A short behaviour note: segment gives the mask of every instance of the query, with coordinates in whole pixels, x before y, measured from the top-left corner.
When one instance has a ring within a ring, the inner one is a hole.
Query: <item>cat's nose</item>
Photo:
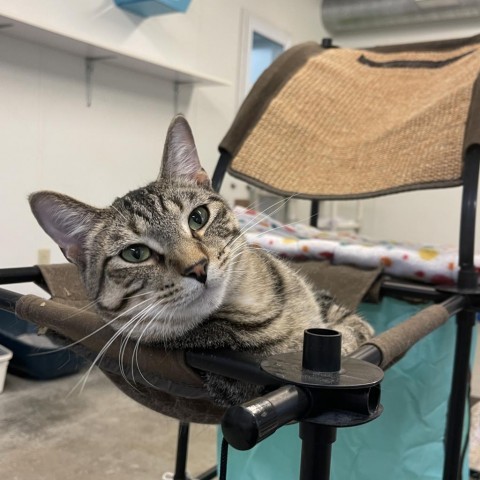
[[[205,284],[207,280],[207,276],[208,260],[205,258],[194,264],[188,267],[182,272],[182,276],[189,277],[193,278],[201,283]]]

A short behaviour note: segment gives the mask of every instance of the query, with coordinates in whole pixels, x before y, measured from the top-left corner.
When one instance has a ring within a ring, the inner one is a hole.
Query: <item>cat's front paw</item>
[[[374,336],[375,332],[372,326],[358,315],[355,314],[350,317],[348,324],[336,325],[334,328],[342,334],[342,355],[347,355],[353,352],[357,349],[364,343]]]

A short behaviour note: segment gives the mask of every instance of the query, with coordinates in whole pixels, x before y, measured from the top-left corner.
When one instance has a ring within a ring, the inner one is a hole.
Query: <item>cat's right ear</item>
[[[180,114],[175,116],[169,126],[166,138],[162,162],[162,166],[160,174],[157,180],[165,179],[169,180],[173,179],[182,180],[194,183],[205,188],[211,188],[211,182],[207,174],[200,164],[194,139],[191,129],[187,121],[183,115]]]
[[[98,210],[67,196],[53,192],[43,191],[34,193],[29,196],[29,201],[32,212],[40,225],[49,236],[57,243],[67,259],[73,263],[82,266],[85,261],[85,245],[87,235],[95,224],[98,213]]]

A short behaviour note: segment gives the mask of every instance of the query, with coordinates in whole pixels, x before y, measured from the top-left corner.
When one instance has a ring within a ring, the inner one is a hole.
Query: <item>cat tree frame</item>
[[[467,154],[463,193],[460,249],[461,269],[458,287],[454,289],[437,289],[431,286],[392,281],[384,281],[382,289],[386,294],[404,294],[440,302],[449,315],[457,314],[457,333],[454,370],[447,422],[444,468],[444,480],[459,478],[464,414],[466,404],[471,341],[476,312],[480,310],[480,295],[473,260],[474,233],[480,150],[474,149]],[[353,418],[345,419],[343,425],[323,425],[316,422],[315,418],[304,418],[305,414],[311,407],[308,400],[312,394],[304,393],[315,386],[281,386],[266,397],[228,411],[224,419],[224,430],[229,441],[239,449],[250,448],[289,422],[301,419],[301,433],[303,442],[302,455],[301,480],[318,479],[328,479],[331,449],[337,427],[355,423],[355,412],[350,412]],[[213,372],[261,384],[272,384],[272,377],[263,370],[261,363],[241,355],[201,353],[187,352],[186,357],[187,364],[196,369]],[[4,284],[26,282],[42,283],[42,276],[38,267],[0,269],[0,282]],[[398,351],[390,351],[387,356],[375,344],[369,344],[357,350],[351,357],[374,365],[388,364],[399,355]],[[174,479],[187,479],[185,471],[187,458],[188,424],[180,423]],[[0,288],[0,309],[15,313],[15,306],[22,296]],[[363,421],[372,420],[379,412],[379,404],[373,392],[365,397],[368,415],[364,415]],[[204,480],[214,478],[216,471],[214,467],[197,478]],[[418,332],[411,344],[420,339],[426,332]],[[424,324],[425,318],[423,314],[415,323]],[[429,327],[430,331],[444,322]],[[371,386],[367,375],[367,384]]]
[[[309,183],[302,179],[296,179],[281,165],[285,159],[268,153],[277,147],[275,134],[279,124],[275,106],[288,112],[281,98],[302,75],[304,67],[310,67],[317,61],[336,57],[335,51],[327,41],[322,47],[312,44],[294,47],[277,60],[261,77],[243,105],[235,121],[220,147],[221,156],[213,177],[214,189],[219,190],[226,172],[273,192],[287,196],[300,192],[298,196],[312,200],[312,217],[316,218],[320,199],[360,198],[408,190],[463,185],[459,249],[459,273],[457,286],[445,288],[386,279],[382,285],[382,293],[390,295],[406,295],[436,302],[404,323],[380,335],[343,360],[345,368],[358,365],[365,374],[352,389],[340,388],[341,380],[338,374],[338,346],[332,332],[307,332],[304,353],[288,357],[281,365],[294,365],[279,372],[272,366],[285,358],[262,359],[226,352],[186,352],[184,359],[187,366],[194,370],[208,371],[238,379],[269,386],[271,390],[266,396],[227,410],[221,421],[225,437],[235,448],[250,448],[290,421],[299,421],[302,441],[301,480],[329,479],[330,455],[336,429],[341,426],[360,424],[375,418],[381,413],[379,390],[383,371],[396,361],[415,343],[455,315],[457,332],[453,373],[447,420],[443,479],[447,480],[460,479],[463,423],[467,401],[472,336],[476,315],[480,308],[480,292],[474,258],[476,205],[480,159],[480,110],[478,73],[473,75],[467,125],[456,171],[445,177],[421,179],[417,172],[403,184],[387,184],[374,191],[356,191],[348,193],[328,190],[337,187],[325,183],[316,190],[303,191],[300,186]],[[374,67],[395,68],[425,68],[425,52],[434,52],[434,68],[440,68],[468,57],[469,62],[476,56],[480,38],[475,38],[357,52],[338,48],[339,59],[344,53],[358,61],[360,57],[397,55],[396,60],[390,61],[369,60]],[[44,283],[41,271],[36,267],[0,270],[0,284],[24,282]],[[0,288],[0,308],[26,318],[24,296]],[[181,423],[179,433],[179,443],[175,479],[186,479],[185,468],[189,424]],[[42,314],[33,313],[32,321],[75,340],[75,332]],[[335,365],[312,354],[320,350],[312,346],[312,342],[325,342]],[[103,361],[100,366],[108,376],[115,374],[115,367]],[[339,404],[344,415],[342,421],[333,421],[331,413],[338,413]],[[281,171],[282,186],[275,180],[271,186],[271,174]],[[272,156],[276,163],[264,168],[263,159]],[[96,349],[87,343],[83,352],[87,357]],[[216,470],[212,469],[199,478],[213,478]],[[255,162],[251,162],[252,147],[256,148]],[[333,388],[326,388],[324,380],[332,387],[332,377],[336,377]],[[356,388],[359,394],[352,401],[352,393]],[[255,169],[262,164],[264,176]],[[165,384],[158,380],[158,389],[165,388]],[[324,132],[309,131],[308,138],[316,134]],[[444,160],[449,169],[451,162],[448,158]]]

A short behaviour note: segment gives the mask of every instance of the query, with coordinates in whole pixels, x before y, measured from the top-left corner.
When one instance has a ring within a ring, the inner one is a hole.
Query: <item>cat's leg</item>
[[[370,324],[364,320],[361,316],[342,306],[336,303],[334,297],[326,291],[316,292],[317,302],[320,308],[320,312],[323,322],[323,327],[339,331],[342,335],[342,355],[346,355],[354,351],[374,335],[374,330]]]

